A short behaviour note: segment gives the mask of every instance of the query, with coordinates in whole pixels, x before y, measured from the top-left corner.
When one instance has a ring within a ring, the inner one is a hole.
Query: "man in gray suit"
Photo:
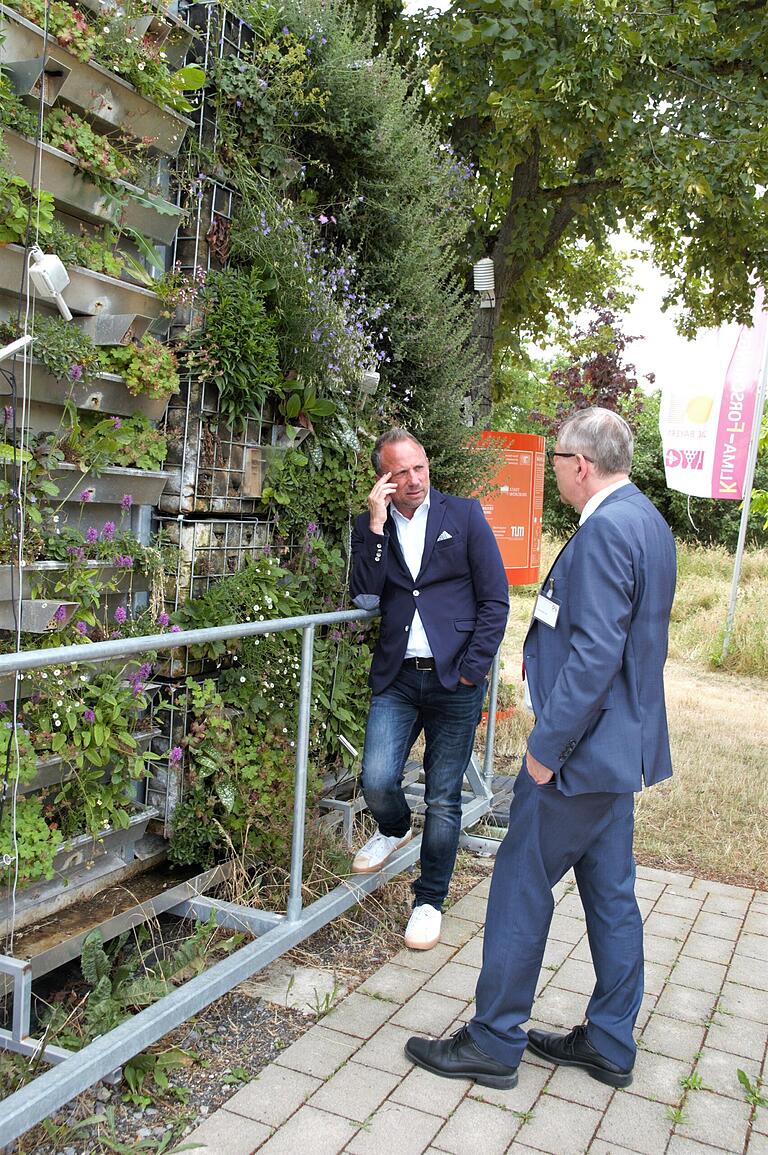
[[[629,479],[634,441],[627,423],[612,411],[593,407],[576,413],[563,422],[551,458],[561,498],[581,513],[579,528],[559,553],[540,590],[524,646],[526,682],[535,719],[515,789],[507,836],[499,849],[489,898],[482,969],[477,988],[475,1018],[447,1041],[410,1038],[405,1051],[412,1060],[433,1073],[502,1088],[514,1087],[524,1047],[553,1063],[583,1068],[594,1078],[617,1088],[630,1085],[636,1048],[632,1033],[643,995],[642,923],[634,893],[633,792],[669,777],[672,773],[664,698],[663,673],[676,572],[675,546],[669,526]],[[551,888],[572,867],[583,904],[596,980],[584,1022],[565,1035],[522,1029],[530,1014],[554,906]]]

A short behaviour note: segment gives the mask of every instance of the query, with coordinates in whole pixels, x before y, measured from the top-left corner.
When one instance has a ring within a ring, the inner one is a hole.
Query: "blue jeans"
[[[421,848],[421,875],[413,884],[416,906],[427,903],[441,910],[453,871],[461,827],[461,791],[464,773],[472,753],[475,731],[480,718],[486,682],[473,686],[460,684],[455,691],[444,689],[435,671],[419,671],[403,666],[395,680],[383,693],[373,696],[367,722],[363,760],[362,785],[366,803],[384,836],[404,837],[411,825],[411,815],[402,786],[403,771],[413,743],[423,729],[425,737],[424,763],[426,816]]]

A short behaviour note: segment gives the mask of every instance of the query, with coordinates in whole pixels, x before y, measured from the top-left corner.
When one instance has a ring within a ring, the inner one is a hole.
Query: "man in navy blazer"
[[[369,678],[373,693],[366,730],[362,776],[363,794],[379,828],[353,859],[353,872],[366,873],[380,869],[411,837],[411,815],[402,787],[403,770],[414,740],[424,730],[425,820],[420,859],[421,874],[413,886],[415,901],[404,939],[411,949],[430,949],[439,940],[442,908],[454,866],[460,832],[462,780],[470,758],[485,691],[485,680],[503,636],[509,605],[507,580],[496,540],[477,500],[454,497],[430,488],[428,459],[422,445],[403,429],[395,428],[380,436],[371,455],[377,479],[368,497],[368,512],[357,517],[352,534],[351,592],[357,605],[381,607],[381,624]]]
[[[471,1078],[485,1085],[509,1089],[517,1083],[517,1068],[525,1046],[550,1062],[583,1068],[594,1078],[617,1088],[630,1085],[636,1050],[632,1033],[643,995],[643,928],[634,892],[633,793],[672,775],[662,676],[676,573],[675,545],[669,527],[652,504],[628,481],[634,441],[625,420],[610,410],[593,408],[577,412],[563,422],[551,460],[561,497],[581,514],[580,526],[558,555],[539,592],[524,646],[525,677],[535,721],[516,783],[507,835],[498,852],[489,900],[475,1017],[449,1040],[410,1039],[405,1049],[411,1060],[438,1075]],[[531,1011],[553,909],[552,887],[572,867],[583,904],[596,981],[583,1024],[562,1035],[522,1027]]]

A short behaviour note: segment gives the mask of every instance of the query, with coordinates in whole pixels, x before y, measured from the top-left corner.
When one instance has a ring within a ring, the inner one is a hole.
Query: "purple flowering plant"
[[[46,820],[65,837],[85,831],[98,835],[106,826],[125,827],[129,823],[134,791],[131,783],[146,777],[156,756],[137,740],[147,725],[146,714],[149,704],[145,683],[153,668],[148,659],[136,668],[134,662],[123,668],[106,670],[77,664],[67,667],[54,667],[34,675],[37,690],[20,704],[18,719],[37,758],[60,757],[63,769],[61,785],[46,807]]]

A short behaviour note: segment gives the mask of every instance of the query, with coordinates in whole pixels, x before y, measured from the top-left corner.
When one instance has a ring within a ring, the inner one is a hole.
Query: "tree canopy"
[[[456,0],[445,13],[422,12],[409,26],[431,66],[427,98],[458,153],[475,168],[476,192],[471,257],[494,256],[498,304],[485,320],[508,338],[541,336],[552,310],[566,312],[584,304],[601,281],[601,262],[610,276],[607,239],[621,224],[649,246],[654,264],[672,279],[666,304],[679,306],[681,331],[688,333],[732,319],[749,321],[753,280],[765,281],[768,264],[768,218],[764,185],[768,185],[768,25],[765,0],[647,0],[631,6],[617,0]]]

